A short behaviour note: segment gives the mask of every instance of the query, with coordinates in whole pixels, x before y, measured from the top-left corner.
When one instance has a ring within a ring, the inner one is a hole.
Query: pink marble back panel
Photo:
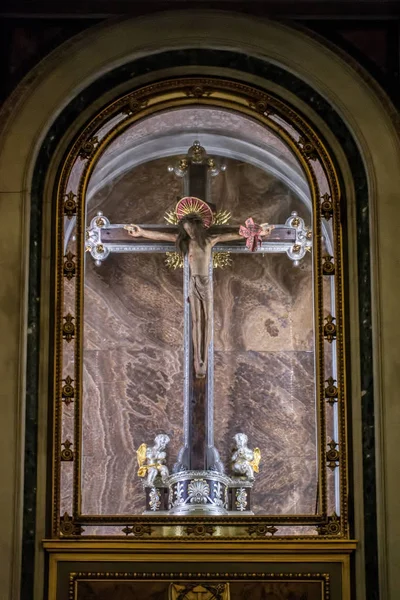
[[[110,256],[101,267],[95,267],[91,257],[86,256],[84,326],[82,508],[86,514],[139,514],[145,509],[141,481],[137,478],[136,450],[142,442],[151,443],[156,433],[165,432],[171,436],[169,463],[171,467],[182,442],[183,416],[183,311],[182,272],[167,270],[162,254],[131,254]],[[232,268],[215,272],[215,392],[216,444],[228,464],[232,435],[241,429],[247,433],[252,444],[260,446],[263,457],[254,492],[254,506],[257,512],[280,513],[314,512],[316,493],[314,371],[311,272],[311,256],[307,256],[300,268],[295,269],[286,256],[252,256],[234,255]],[[114,222],[162,222],[164,211],[173,205],[181,185],[165,170],[169,161],[162,159],[137,168],[98,193],[91,203],[88,220],[100,209]],[[293,209],[305,214],[305,208],[282,183],[251,165],[229,161],[228,172],[214,180],[213,191],[218,207],[231,209],[235,217],[231,222],[242,222],[250,215],[260,221],[283,222]]]

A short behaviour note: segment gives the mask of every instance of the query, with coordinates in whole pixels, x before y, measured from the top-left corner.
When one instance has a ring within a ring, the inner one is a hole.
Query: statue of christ
[[[197,378],[204,378],[207,370],[208,350],[211,333],[211,313],[212,309],[211,294],[211,284],[209,272],[212,250],[215,245],[219,243],[238,240],[244,237],[251,237],[253,245],[250,249],[255,249],[260,238],[269,236],[273,228],[266,223],[259,226],[253,224],[251,220],[246,221],[246,226],[251,221],[253,229],[250,234],[248,229],[241,227],[238,233],[224,233],[213,235],[207,230],[212,225],[213,215],[211,208],[206,202],[194,197],[185,197],[179,201],[175,210],[178,221],[178,233],[168,233],[145,229],[133,224],[125,226],[130,236],[145,238],[157,241],[171,241],[175,243],[178,251],[184,256],[188,256],[190,275],[189,294],[188,298],[191,309],[194,363],[194,370]]]

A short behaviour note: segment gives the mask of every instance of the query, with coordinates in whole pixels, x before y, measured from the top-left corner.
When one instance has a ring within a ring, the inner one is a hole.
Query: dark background
[[[239,12],[258,17],[277,19],[308,30],[351,55],[376,79],[389,95],[396,106],[400,107],[399,62],[400,13],[400,0],[360,0],[356,1],[308,0],[149,0],[145,2],[136,0],[69,0],[62,2],[51,0],[2,0],[0,10],[0,103],[2,103],[23,77],[51,51],[78,33],[84,34],[85,30],[108,19],[123,18],[174,9],[203,8]]]

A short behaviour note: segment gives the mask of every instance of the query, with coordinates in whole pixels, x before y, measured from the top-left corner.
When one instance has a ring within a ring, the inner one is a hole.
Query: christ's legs
[[[203,319],[201,302],[199,298],[192,293],[189,298],[191,308],[192,330],[193,342],[194,364],[195,373],[197,377],[204,377],[201,373],[202,351],[202,337],[203,339],[202,330],[202,323]]]
[[[202,308],[203,326],[202,330],[203,334],[202,339],[202,351],[201,360],[202,364],[200,366],[203,376],[205,376],[207,367],[208,359],[208,354],[209,346],[211,338],[211,315],[212,307],[210,299],[207,296],[202,303]]]

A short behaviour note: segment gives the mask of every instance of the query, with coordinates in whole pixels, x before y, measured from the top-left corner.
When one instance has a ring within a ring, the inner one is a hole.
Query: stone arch
[[[22,82],[1,111],[0,142],[0,172],[3,225],[2,239],[4,258],[1,264],[2,282],[7,294],[2,300],[0,314],[3,338],[9,340],[2,364],[3,426],[1,441],[3,456],[10,456],[2,478],[15,483],[4,495],[2,515],[7,546],[14,554],[15,565],[19,565],[21,527],[22,473],[20,459],[24,445],[24,412],[28,423],[37,417],[32,404],[36,391],[35,377],[38,372],[40,425],[45,432],[47,391],[46,376],[48,350],[51,212],[51,190],[57,163],[74,133],[93,111],[105,102],[110,92],[105,91],[80,111],[84,90],[97,84],[103,77],[137,58],[167,51],[188,49],[233,51],[284,70],[292,86],[285,96],[315,123],[330,144],[342,169],[347,200],[350,333],[350,347],[353,369],[351,380],[353,403],[353,442],[357,473],[362,464],[361,397],[366,407],[373,410],[372,395],[375,391],[375,421],[381,540],[380,554],[383,565],[387,551],[391,565],[399,558],[396,541],[400,536],[400,520],[396,514],[397,497],[394,481],[387,476],[399,469],[399,454],[394,451],[400,415],[395,404],[395,393],[400,383],[398,366],[399,326],[393,282],[399,260],[395,251],[397,232],[397,198],[400,180],[400,146],[395,126],[390,117],[392,108],[376,87],[366,80],[362,71],[311,37],[281,24],[215,11],[170,12],[100,25],[66,43],[41,63],[32,75]],[[362,156],[367,178],[369,204],[357,209],[356,194],[365,183],[352,177],[345,150],[330,129],[331,115],[324,120],[318,110],[320,101],[330,104],[350,130]],[[369,340],[369,310],[358,310],[359,293],[367,294],[370,263],[362,258],[362,242],[372,258],[372,270],[374,390],[368,374],[359,375],[360,353],[359,334]],[[224,75],[273,90],[282,90],[285,86],[228,62],[223,67]],[[164,66],[154,62],[158,75],[222,73],[216,66]],[[381,569],[384,596],[392,599],[400,588],[400,575],[389,567],[388,573]],[[34,178],[42,169],[47,171],[46,185],[40,203],[43,213],[43,239],[41,235],[41,218]],[[11,583],[8,564],[4,563],[1,579],[2,589],[13,589],[16,598],[19,585],[18,567]],[[44,487],[39,485],[37,537],[44,537],[43,521]],[[39,285],[39,275],[41,279],[41,338],[36,337],[38,300],[28,297]],[[39,482],[44,480],[46,446],[44,434],[39,442]],[[316,97],[307,101],[295,89],[298,79],[316,91]],[[151,81],[152,72],[139,78],[126,69],[125,84]],[[363,539],[363,516],[356,506],[356,536]],[[57,146],[52,145],[50,129],[58,117],[58,135]],[[37,356],[40,349],[42,359],[39,365],[31,361],[26,372],[26,355]],[[364,486],[373,483],[374,473],[364,471]],[[36,263],[40,244],[43,248],[41,270]],[[36,443],[36,438],[26,443],[27,457]],[[53,162],[49,169],[45,159],[50,152]],[[362,504],[363,495],[356,491],[358,504]],[[357,242],[360,255],[357,268]],[[358,478],[356,487],[360,489],[362,481]],[[367,445],[364,452],[375,450]],[[30,239],[30,262],[27,254]]]

